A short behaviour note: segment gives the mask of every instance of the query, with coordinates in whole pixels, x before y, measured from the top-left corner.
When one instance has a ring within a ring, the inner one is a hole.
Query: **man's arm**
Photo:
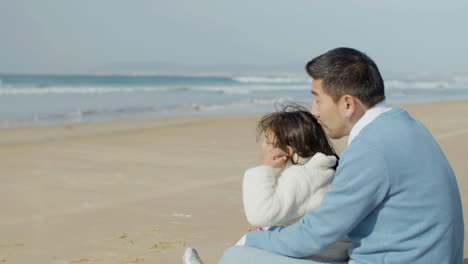
[[[246,245],[266,250],[275,253],[287,256],[300,258],[323,252],[345,236],[385,199],[389,186],[387,166],[382,154],[366,149],[353,148],[344,152],[333,183],[334,188],[326,193],[320,208],[316,210],[310,210],[299,222],[287,227],[276,227],[266,231],[260,231],[249,233],[246,238]]]

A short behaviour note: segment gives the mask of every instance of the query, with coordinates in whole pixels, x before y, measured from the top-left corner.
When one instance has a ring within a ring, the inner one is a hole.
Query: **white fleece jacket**
[[[326,191],[332,188],[332,183],[335,172],[333,168],[337,161],[335,156],[327,156],[322,153],[317,153],[308,161],[302,165],[294,165],[289,161],[285,169],[280,169],[274,168],[267,166],[260,166],[249,169],[245,172],[243,183],[243,200],[245,213],[248,221],[251,225],[259,227],[284,226],[289,225],[299,220],[308,210],[318,208]],[[349,239],[346,238],[327,251],[314,257],[325,260],[344,260],[348,258],[347,251],[349,244]]]
[[[260,166],[249,169],[245,173],[243,183],[243,200],[245,212],[248,221],[251,225],[261,227],[266,227],[282,225],[289,225],[301,218],[308,210],[316,208],[320,206],[324,193],[331,188],[331,184],[335,173],[333,167],[336,163],[336,157],[332,156],[327,156],[321,153],[316,153],[312,158],[303,165],[293,165],[289,161],[286,168],[282,169],[274,168],[267,166]]]

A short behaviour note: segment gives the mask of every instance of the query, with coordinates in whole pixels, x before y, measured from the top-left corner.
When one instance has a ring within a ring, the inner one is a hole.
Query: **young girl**
[[[281,111],[264,116],[258,124],[258,136],[263,136],[262,151],[265,152],[278,148],[287,153],[289,158],[283,168],[274,168],[267,166],[259,166],[249,169],[245,173],[243,181],[243,202],[246,216],[249,223],[261,230],[265,230],[272,226],[287,226],[299,220],[308,210],[318,208],[326,191],[331,188],[337,161],[337,156],[325,133],[313,115],[307,109],[297,106],[285,106]],[[348,257],[347,250],[350,242],[346,239],[335,245],[327,251],[321,254],[311,256],[312,259],[327,261],[345,261]],[[202,263],[194,249],[188,248],[184,257],[186,263]],[[242,245],[245,243],[242,238],[236,245]]]

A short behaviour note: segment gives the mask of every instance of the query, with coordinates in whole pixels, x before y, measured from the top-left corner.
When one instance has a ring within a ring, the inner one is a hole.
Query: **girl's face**
[[[266,151],[274,149],[275,137],[274,133],[270,130],[267,130],[264,135],[264,139],[262,143],[262,150]]]
[[[264,135],[264,139],[262,143],[262,150],[263,152],[270,151],[276,148],[275,146],[276,142],[276,137],[274,133],[270,130],[267,130],[265,134]],[[287,151],[286,151],[291,158],[294,152],[292,148],[293,147],[287,146]]]

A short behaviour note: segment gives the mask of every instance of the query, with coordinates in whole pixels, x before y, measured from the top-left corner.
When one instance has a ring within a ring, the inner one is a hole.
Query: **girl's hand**
[[[264,165],[269,166],[275,168],[284,168],[286,165],[288,158],[289,158],[288,153],[278,148],[272,148],[274,147],[270,144],[266,144],[265,141],[262,145],[262,149],[261,154],[259,165]]]

